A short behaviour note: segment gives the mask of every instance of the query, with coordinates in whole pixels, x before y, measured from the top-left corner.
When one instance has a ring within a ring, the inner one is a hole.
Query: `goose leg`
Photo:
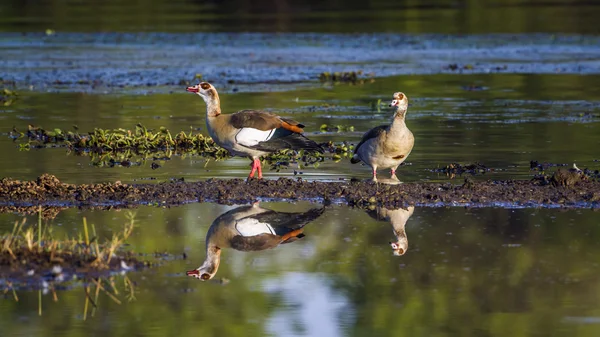
[[[251,171],[248,177],[248,179],[250,179],[254,178],[255,172],[257,171],[256,160],[257,159],[253,159],[253,161],[251,167]]]
[[[396,175],[396,171],[397,167],[393,168],[391,170],[391,179],[395,180],[399,180],[397,176]]]
[[[260,159],[256,158],[258,159],[255,159],[257,167],[258,175],[258,179],[262,179],[263,178],[262,174],[262,170],[261,163]]]
[[[373,166],[372,170],[373,176],[372,180],[375,182],[377,182],[377,166]]]

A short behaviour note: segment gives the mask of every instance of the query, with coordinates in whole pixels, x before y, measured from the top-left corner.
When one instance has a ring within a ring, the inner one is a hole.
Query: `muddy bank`
[[[213,179],[197,182],[174,181],[155,184],[123,184],[119,182],[110,183],[77,185],[63,183],[54,176],[45,174],[34,181],[19,181],[6,178],[0,181],[0,204],[15,206],[30,206],[34,205],[55,206],[98,206],[129,207],[141,204],[174,205],[191,202],[215,202],[223,204],[234,204],[247,203],[258,199],[279,200],[312,200],[325,203],[346,203],[352,206],[367,207],[373,204],[379,204],[389,207],[396,207],[408,205],[439,206],[445,205],[466,206],[587,207],[600,207],[600,182],[590,179],[576,179],[555,182],[551,179],[488,181],[479,182],[468,179],[464,182],[450,183],[406,183],[399,185],[376,184],[366,181],[324,182],[282,178],[275,180],[247,181],[240,179],[225,180]]]

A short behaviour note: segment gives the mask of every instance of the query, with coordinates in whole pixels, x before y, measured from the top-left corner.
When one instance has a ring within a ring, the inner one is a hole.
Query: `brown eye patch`
[[[205,90],[208,90],[210,88],[210,84],[205,82],[204,82],[200,84],[201,88]]]
[[[398,100],[402,100],[404,98],[404,94],[402,93],[401,92],[398,96]]]

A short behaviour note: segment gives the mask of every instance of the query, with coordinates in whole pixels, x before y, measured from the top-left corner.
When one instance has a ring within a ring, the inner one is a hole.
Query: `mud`
[[[398,185],[375,184],[369,181],[351,181],[335,182],[305,181],[301,179],[253,180],[248,182],[241,179],[223,180],[217,179],[195,182],[176,181],[153,184],[123,184],[119,182],[110,183],[77,185],[64,183],[54,176],[45,174],[34,181],[19,181],[6,178],[0,181],[0,204],[11,206],[31,206],[36,205],[70,207],[88,207],[92,206],[131,207],[144,204],[167,206],[193,202],[215,202],[223,204],[242,204],[257,200],[280,200],[284,201],[307,200],[325,203],[344,203],[351,206],[368,207],[376,204],[392,208],[409,205],[432,206],[468,206],[472,207],[489,206],[516,207],[561,207],[574,208],[583,207],[600,208],[600,183],[594,179],[580,179],[564,184],[553,183],[553,179],[542,175],[531,180],[477,181],[466,179],[464,183],[406,183]]]

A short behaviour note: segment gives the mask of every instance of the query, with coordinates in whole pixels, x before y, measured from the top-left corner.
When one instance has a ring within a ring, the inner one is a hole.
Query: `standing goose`
[[[281,117],[272,113],[256,110],[242,110],[232,114],[222,114],[221,112],[219,96],[215,88],[207,81],[194,86],[187,87],[186,91],[198,94],[205,102],[207,106],[207,125],[208,133],[217,144],[226,149],[233,155],[250,157],[252,161],[252,168],[248,178],[253,178],[256,172],[260,180],[262,177],[262,169],[259,157],[280,150],[286,149],[315,151],[323,153],[323,149],[316,143],[302,135],[304,125],[290,119]]]
[[[373,181],[377,181],[377,168],[391,168],[391,179],[398,181],[396,174],[396,169],[407,157],[410,153],[414,145],[414,137],[412,133],[405,124],[405,117],[408,106],[408,100],[406,95],[400,91],[393,94],[393,100],[389,106],[391,107],[395,106],[396,110],[391,125],[381,125],[370,130],[363,135],[362,139],[355,148],[351,163],[355,164],[361,161],[368,165],[372,168]]]
[[[379,207],[375,210],[366,212],[372,217],[377,220],[384,220],[390,222],[393,227],[393,231],[396,238],[396,242],[390,242],[394,256],[401,256],[405,254],[408,249],[408,240],[405,229],[405,226],[408,220],[412,215],[414,211],[414,206],[410,206],[404,210],[403,208],[391,210],[383,207]]]
[[[231,248],[241,251],[258,251],[273,248],[281,244],[289,243],[304,237],[303,227],[320,216],[325,208],[314,208],[302,213],[296,213],[278,212],[260,207],[258,202],[250,206],[242,206],[226,212],[215,219],[208,230],[206,238],[206,258],[203,264],[196,269],[187,271],[187,275],[203,280],[209,280],[216,274],[220,263],[221,248]]]

